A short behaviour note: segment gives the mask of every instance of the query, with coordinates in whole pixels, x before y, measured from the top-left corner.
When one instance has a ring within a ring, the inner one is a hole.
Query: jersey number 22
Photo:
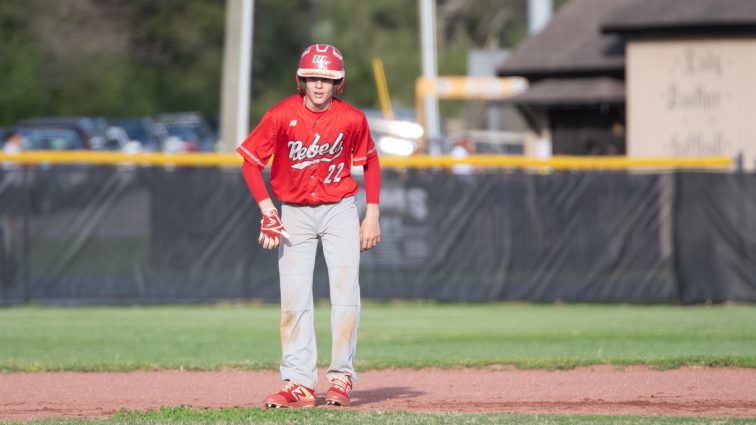
[[[344,163],[332,164],[328,167],[329,172],[323,183],[329,184],[333,182],[338,183],[341,179],[340,174],[344,167]]]

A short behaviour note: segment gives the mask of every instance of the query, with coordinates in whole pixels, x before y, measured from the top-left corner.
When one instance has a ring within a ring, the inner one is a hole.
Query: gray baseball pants
[[[281,299],[281,314],[280,333],[282,348],[282,359],[280,368],[282,379],[289,380],[311,388],[317,386],[317,351],[314,325],[313,296],[313,277],[318,241],[322,241],[324,255],[328,269],[331,307],[331,327],[332,337],[331,360],[327,373],[328,380],[342,373],[349,373],[356,383],[357,376],[353,366],[355,354],[360,314],[359,262],[360,258],[359,217],[354,197],[348,197],[337,203],[309,206],[286,204],[282,206],[282,222],[290,236],[289,240],[284,239],[278,250]]]

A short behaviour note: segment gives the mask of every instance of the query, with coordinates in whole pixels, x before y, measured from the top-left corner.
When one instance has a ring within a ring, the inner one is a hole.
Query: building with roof
[[[747,169],[756,165],[756,143],[748,127],[753,115],[751,104],[756,101],[756,0],[570,0],[556,14],[544,30],[522,43],[498,69],[499,76],[523,76],[530,81],[529,91],[508,99],[527,118],[530,130],[525,154],[536,155],[546,142],[553,154],[627,154],[631,156],[743,156]]]

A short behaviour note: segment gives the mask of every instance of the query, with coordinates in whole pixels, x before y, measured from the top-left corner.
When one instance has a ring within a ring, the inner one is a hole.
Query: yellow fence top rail
[[[189,166],[241,166],[242,158],[236,154],[204,153],[171,154],[159,153],[143,153],[129,154],[117,152],[101,151],[29,151],[16,154],[0,154],[0,161],[24,164],[53,163],[60,163],[65,164],[80,163],[104,165],[113,164],[162,165]]]
[[[722,169],[731,168],[733,163],[732,159],[728,157],[643,157],[609,156],[556,156],[546,159],[520,156],[490,155],[473,155],[461,160],[448,156],[422,156],[381,158],[381,166],[424,168],[449,167],[459,164],[469,164],[477,167],[488,168],[545,168],[558,170],[575,169],[621,169],[644,168],[715,168]]]
[[[382,156],[380,160],[382,167],[395,168],[448,168],[458,164],[468,164],[482,168],[539,169],[566,170],[635,169],[639,168],[656,169],[733,169],[733,158],[723,156],[711,157],[637,157],[615,156],[555,156],[547,159],[518,156],[490,155],[474,155],[461,159],[445,156],[416,155],[407,157]],[[113,164],[240,167],[243,159],[235,153],[199,153],[177,154],[151,153],[128,154],[116,152],[86,151],[29,151],[18,153],[0,153],[0,163],[30,164],[49,163],[83,163],[104,165]]]

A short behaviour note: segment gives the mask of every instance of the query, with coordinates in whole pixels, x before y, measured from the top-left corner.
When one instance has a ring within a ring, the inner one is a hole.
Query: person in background
[[[472,140],[465,138],[457,141],[449,154],[455,159],[464,159],[475,152],[475,146]],[[472,175],[475,171],[473,166],[469,164],[456,164],[452,166],[451,170],[453,174],[462,175]]]
[[[5,142],[3,146],[3,152],[7,154],[11,154],[20,153],[23,149],[23,137],[18,133],[13,133]]]

